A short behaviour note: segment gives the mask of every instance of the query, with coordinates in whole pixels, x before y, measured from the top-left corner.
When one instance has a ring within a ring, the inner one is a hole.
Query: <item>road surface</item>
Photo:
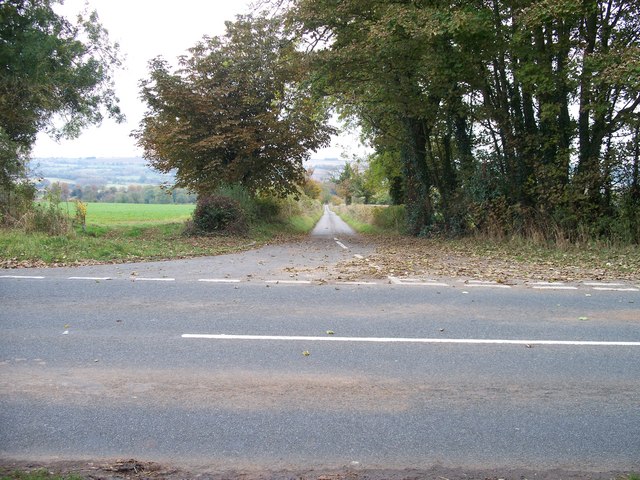
[[[346,256],[367,254],[347,236],[336,240],[333,233],[304,245],[269,247],[247,254],[143,266],[133,276],[129,267],[0,271],[0,460],[136,458],[200,469],[271,471],[309,469],[426,469],[433,468],[566,470],[604,472],[640,470],[640,293],[633,287],[614,289],[589,285],[566,291],[457,282],[450,279],[345,282],[313,280],[315,271]],[[293,264],[306,274],[290,274],[291,252],[298,252]]]

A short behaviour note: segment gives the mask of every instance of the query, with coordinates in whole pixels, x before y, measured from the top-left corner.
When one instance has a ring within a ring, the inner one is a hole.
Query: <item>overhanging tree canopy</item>
[[[157,58],[150,63],[150,78],[141,83],[141,92],[148,109],[135,136],[152,166],[164,173],[176,169],[176,184],[203,194],[222,184],[240,184],[252,192],[269,191],[282,196],[296,191],[296,185],[304,181],[303,161],[315,150],[328,143],[332,129],[326,125],[327,113],[314,99],[304,83],[304,66],[302,54],[296,50],[296,42],[284,31],[280,19],[245,16],[226,24],[227,31],[224,36],[204,39],[179,60],[179,68],[173,72],[165,59]]]
[[[118,45],[110,43],[107,32],[101,25],[95,12],[85,17],[79,16],[76,25],[56,14],[52,8],[56,0],[3,0],[0,4],[0,188],[10,190],[16,179],[23,175],[28,155],[38,132],[45,130],[57,138],[74,138],[88,125],[100,123],[105,112],[118,121],[123,120],[113,88],[112,76],[114,69],[120,66]]]

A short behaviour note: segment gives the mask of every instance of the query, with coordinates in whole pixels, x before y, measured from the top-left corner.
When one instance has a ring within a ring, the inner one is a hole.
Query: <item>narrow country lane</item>
[[[625,287],[583,285],[552,290],[553,285],[508,285],[440,279],[326,280],[330,270],[356,255],[366,260],[371,248],[343,229],[328,210],[315,235],[300,244],[268,247],[236,255],[146,264],[0,272],[0,465],[48,463],[54,460],[82,462],[134,458],[208,475],[218,472],[288,477],[308,472],[350,472],[351,478],[416,478],[615,478],[618,472],[640,471],[640,447],[640,293],[633,285]]]

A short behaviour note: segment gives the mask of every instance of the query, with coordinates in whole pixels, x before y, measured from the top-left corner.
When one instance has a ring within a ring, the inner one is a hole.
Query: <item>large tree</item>
[[[545,234],[574,235],[583,230],[608,236],[622,205],[637,202],[637,167],[638,119],[640,115],[640,3],[628,0],[317,0],[291,0],[290,18],[315,51],[316,85],[321,92],[332,97],[343,110],[357,117],[379,152],[397,155],[401,160],[410,230],[415,233],[428,232],[434,228],[460,231],[483,223],[525,234],[536,227]],[[640,240],[637,216],[628,216],[631,237]],[[473,213],[480,211],[489,212],[483,219]]]
[[[221,184],[240,184],[252,192],[270,192],[281,196],[296,191],[296,186],[305,181],[303,163],[311,151],[327,144],[333,131],[327,124],[327,112],[313,97],[305,83],[304,57],[297,49],[295,39],[285,31],[279,18],[241,16],[234,22],[227,22],[225,36],[205,38],[180,59],[178,69],[172,70],[165,59],[157,58],[150,63],[150,78],[142,82],[142,97],[149,107],[135,136],[152,166],[164,173],[176,169],[176,185],[202,193],[210,192]]]
[[[113,88],[112,73],[120,64],[118,45],[111,43],[95,12],[79,17],[74,24],[53,10],[56,0],[3,0],[0,4],[0,191],[11,191],[16,182],[24,173],[29,153],[39,131],[47,131],[56,138],[74,138],[88,125],[100,123],[105,113],[119,121],[123,119]]]

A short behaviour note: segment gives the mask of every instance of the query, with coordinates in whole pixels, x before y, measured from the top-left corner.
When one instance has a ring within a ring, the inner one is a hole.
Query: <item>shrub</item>
[[[220,195],[206,195],[199,198],[193,214],[193,218],[191,226],[188,230],[192,230],[196,233],[241,234],[247,233],[248,225],[246,215],[239,202],[232,198]]]

